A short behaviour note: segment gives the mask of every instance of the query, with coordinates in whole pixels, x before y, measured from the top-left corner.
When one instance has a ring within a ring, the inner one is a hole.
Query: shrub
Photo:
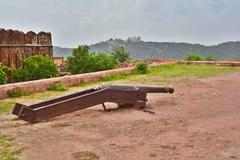
[[[29,92],[22,90],[24,89],[19,88],[15,88],[13,89],[8,91],[7,94],[9,98],[13,98],[20,97],[25,95],[29,95],[30,93]]]
[[[84,46],[80,46],[77,48],[73,50],[72,55],[68,57],[66,66],[65,66],[67,71],[68,71],[72,74],[88,73],[89,72],[100,71],[105,70],[112,69],[116,68],[116,61],[106,53],[98,53],[100,54],[90,53],[89,51],[89,47],[85,45]]]
[[[8,80],[7,75],[1,67],[0,70],[0,84],[4,84],[7,83]]]
[[[14,68],[12,70],[12,77],[15,81],[19,82],[24,81],[34,80],[48,78],[56,77],[59,73],[59,72],[56,66],[53,61],[49,58],[44,56],[39,55],[35,55],[37,56],[33,56],[25,59],[20,60],[22,61],[23,68],[18,69]]]
[[[202,61],[203,59],[201,56],[195,53],[189,53],[186,57],[185,59],[188,61]]]
[[[67,91],[67,88],[60,83],[55,83],[51,85],[48,87],[48,90],[53,91]]]
[[[208,61],[216,61],[216,57],[209,55],[205,57],[205,60]]]
[[[134,74],[147,74],[149,71],[148,65],[144,63],[141,63],[137,64],[137,65],[133,71]]]

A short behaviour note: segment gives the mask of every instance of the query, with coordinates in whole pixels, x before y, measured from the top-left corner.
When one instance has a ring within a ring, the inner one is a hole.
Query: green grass
[[[19,156],[21,153],[21,149],[14,149],[13,145],[14,141],[14,138],[8,137],[10,136],[0,135],[0,159],[3,160],[17,160]]]
[[[15,103],[11,102],[0,102],[0,113],[10,111],[15,105]]]
[[[30,95],[31,93],[20,88],[15,88],[11,90],[10,91],[9,89],[7,93],[9,98],[15,98],[20,97],[26,95]]]
[[[96,153],[87,151],[84,151],[80,152],[72,153],[72,156],[74,160],[99,160],[100,158]]]
[[[51,85],[48,87],[49,92],[50,91],[67,91],[68,89],[66,87],[59,83],[55,83]]]
[[[150,69],[150,74],[153,75],[158,75],[164,78],[170,78],[187,76],[187,77],[191,76],[200,77],[204,77],[216,75],[222,73],[228,73],[238,71],[240,71],[240,69],[236,67],[229,67],[213,66],[209,66],[191,65],[180,65],[173,63],[169,64],[161,65],[160,66],[153,68]]]
[[[111,76],[104,77],[103,76],[99,82],[112,81],[122,79],[127,79],[130,75],[123,73],[119,73]]]

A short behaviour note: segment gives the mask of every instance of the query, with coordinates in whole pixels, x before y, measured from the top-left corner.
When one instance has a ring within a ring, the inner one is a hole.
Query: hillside
[[[153,58],[174,59],[183,59],[186,55],[186,54],[190,52],[194,52],[198,53],[202,55],[212,55],[220,59],[240,59],[240,41],[234,42],[227,42],[216,45],[208,46],[197,44],[184,43],[164,42],[146,42],[139,40],[129,40],[113,39],[109,40],[90,45],[91,51],[99,52],[106,51],[110,52],[114,47],[119,46],[125,46],[130,53],[131,57],[135,59]],[[66,48],[54,47],[54,56],[62,56],[66,57],[70,54],[72,49]]]

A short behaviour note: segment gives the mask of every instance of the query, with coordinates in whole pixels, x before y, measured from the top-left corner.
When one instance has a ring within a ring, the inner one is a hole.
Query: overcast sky
[[[235,41],[240,40],[240,0],[0,0],[0,28],[20,30],[25,32],[32,30],[36,32],[43,31],[47,31],[52,33],[53,45],[68,47],[75,47],[81,44],[89,44],[113,38],[126,38],[130,36],[141,36],[144,41],[158,41],[199,43],[207,45],[215,44],[227,41]]]

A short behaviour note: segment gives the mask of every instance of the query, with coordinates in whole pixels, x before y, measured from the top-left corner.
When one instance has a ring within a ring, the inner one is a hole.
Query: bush
[[[22,90],[24,89],[19,88],[15,88],[13,89],[8,91],[7,94],[9,98],[13,98],[20,97],[25,95],[29,95],[30,93],[29,92]]]
[[[137,64],[137,65],[133,71],[134,74],[147,74],[149,71],[148,65],[144,63],[141,63]]]
[[[53,91],[67,91],[67,88],[60,83],[55,83],[51,85],[48,87],[48,90]]]
[[[7,75],[4,71],[4,69],[0,68],[0,84],[4,84],[7,83],[8,80]]]
[[[84,46],[80,46],[77,48],[73,50],[72,55],[68,57],[66,66],[65,66],[67,71],[68,71],[72,74],[76,74],[92,72],[105,70],[112,69],[116,68],[116,61],[106,53],[98,53],[100,54],[90,53],[89,51],[89,47],[85,45]]]
[[[205,59],[207,61],[216,61],[216,57],[209,55],[210,56],[206,56]]]
[[[195,53],[190,53],[186,56],[186,60],[189,61],[202,61],[203,59],[201,56]]]
[[[12,77],[15,81],[19,82],[24,81],[34,80],[48,78],[56,77],[59,73],[59,72],[56,66],[53,61],[49,58],[44,56],[39,55],[35,55],[37,56],[33,56],[25,59],[20,60],[22,61],[23,68],[18,69],[14,68],[12,70]]]

